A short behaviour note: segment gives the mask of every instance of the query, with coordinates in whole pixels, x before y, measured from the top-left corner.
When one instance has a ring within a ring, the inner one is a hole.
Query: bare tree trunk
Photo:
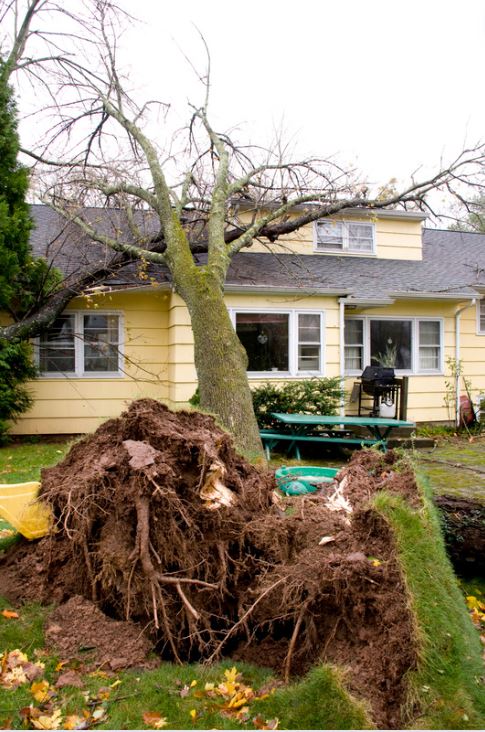
[[[201,276],[196,276],[192,281],[192,287],[184,286],[178,290],[186,303],[190,314],[194,340],[195,367],[197,371],[202,408],[216,415],[223,426],[234,435],[236,446],[250,458],[262,454],[262,446],[253,407],[252,396],[247,377],[247,355],[236,334],[230,319],[219,284],[206,272]]]

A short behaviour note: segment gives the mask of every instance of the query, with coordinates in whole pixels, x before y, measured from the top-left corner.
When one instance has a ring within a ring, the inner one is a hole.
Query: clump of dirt
[[[45,630],[45,637],[47,644],[55,649],[62,658],[81,658],[86,666],[109,671],[116,671],[132,667],[152,667],[158,664],[152,661],[147,662],[147,658],[153,647],[138,625],[130,622],[110,619],[90,601],[80,596],[74,596],[54,610],[49,617]]]
[[[288,679],[323,659],[349,667],[350,690],[369,701],[376,725],[389,728],[401,727],[400,707],[405,697],[404,675],[416,664],[415,634],[390,528],[369,505],[371,495],[382,488],[397,492],[415,504],[419,499],[412,474],[397,468],[397,457],[393,452],[359,451],[334,484],[312,495],[286,502],[276,499],[274,473],[253,467],[235,452],[230,436],[219,428],[211,417],[193,412],[172,412],[154,400],[139,400],[118,419],[111,420],[76,445],[59,465],[42,472],[42,498],[53,508],[57,531],[39,542],[21,545],[9,553],[0,570],[0,581],[19,597],[64,603],[80,595],[110,618],[140,625],[161,657],[178,662],[211,661],[225,655],[270,665]]]

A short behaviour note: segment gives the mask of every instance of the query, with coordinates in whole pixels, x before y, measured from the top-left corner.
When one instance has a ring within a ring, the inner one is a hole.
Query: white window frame
[[[234,328],[236,331],[236,315],[240,313],[259,314],[283,314],[288,315],[288,361],[289,367],[288,371],[248,371],[247,374],[249,379],[280,378],[299,378],[325,375],[325,311],[313,309],[286,309],[230,307],[228,311]],[[298,370],[298,346],[300,345],[298,329],[298,315],[320,315],[320,368],[316,370]]]
[[[75,370],[62,372],[40,372],[39,378],[50,379],[77,379],[81,378],[86,379],[105,379],[122,378],[124,375],[124,320],[122,311],[112,310],[97,310],[65,310],[59,315],[64,316],[74,316],[74,350]],[[83,318],[87,315],[95,315],[118,316],[118,367],[117,371],[110,372],[104,371],[89,371],[87,373],[84,369],[84,343]],[[34,339],[34,356],[37,367],[40,365],[40,338]]]
[[[342,248],[319,247],[318,227],[319,221],[314,221],[314,251],[320,253],[324,253],[328,252],[333,253],[358,255],[363,256],[371,256],[376,254],[376,246],[375,225],[373,222],[353,220],[341,220],[323,219],[319,222],[326,223],[342,224]],[[372,235],[372,246],[371,250],[354,249],[350,244],[349,228],[351,224],[359,224],[371,227]]]
[[[476,306],[477,322],[477,335],[485,335],[485,296],[483,299],[477,300]],[[484,327],[482,327],[482,319],[484,323]]]
[[[345,320],[359,320],[363,321],[363,368],[371,364],[370,341],[370,325],[371,321],[387,321],[411,322],[411,369],[395,369],[396,376],[417,375],[423,376],[430,375],[444,375],[444,322],[443,318],[435,317],[428,317],[404,316],[400,317],[390,316],[345,316]],[[419,364],[419,352],[420,348],[419,339],[419,323],[424,321],[439,322],[439,327],[440,353],[438,369],[420,369]],[[345,370],[345,376],[360,376],[363,370]],[[342,346],[345,348],[345,341]]]

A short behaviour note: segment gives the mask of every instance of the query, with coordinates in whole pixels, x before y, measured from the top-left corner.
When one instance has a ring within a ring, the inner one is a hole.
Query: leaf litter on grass
[[[234,667],[224,670],[222,678],[217,682],[206,682],[203,687],[199,688],[197,680],[193,680],[190,684],[185,684],[177,691],[180,697],[188,700],[188,706],[197,703],[196,707],[190,709],[188,715],[193,723],[207,714],[217,713],[226,718],[231,719],[243,724],[253,723],[256,729],[278,729],[279,719],[265,719],[259,714],[252,718],[250,705],[254,702],[268,699],[281,683],[275,682],[256,691],[250,686],[246,684],[241,673]]]
[[[73,671],[65,671],[66,661],[57,664],[55,671],[61,673],[53,686],[45,677],[45,666],[44,662],[30,660],[28,655],[17,648],[12,651],[4,651],[0,661],[0,688],[13,692],[23,687],[29,692],[33,699],[32,703],[18,710],[23,723],[32,729],[48,730],[65,729],[90,729],[108,720],[108,711],[107,706],[113,692],[122,682],[118,678],[109,686],[100,688],[94,692],[85,691],[83,695],[84,704],[80,714],[68,714],[63,711],[67,699],[59,694],[59,687],[68,686],[67,682],[59,684],[64,676],[64,682],[73,681],[72,674],[81,679],[80,675]],[[68,685],[76,687],[75,682]],[[7,720],[10,726],[13,720]],[[70,673],[72,678],[67,678]],[[40,651],[40,655],[46,655]]]

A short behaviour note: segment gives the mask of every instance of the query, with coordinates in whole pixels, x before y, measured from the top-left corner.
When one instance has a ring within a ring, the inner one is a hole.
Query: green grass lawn
[[[24,482],[32,480],[39,480],[41,468],[56,464],[67,452],[72,442],[67,442],[13,444],[0,448],[0,483],[9,483]]]
[[[14,689],[0,689],[0,728],[20,729],[34,725],[25,715],[45,715],[42,725],[56,724],[53,715],[58,714],[58,726],[68,727],[83,719],[101,729],[145,729],[164,724],[172,729],[271,729],[275,727],[299,729],[369,729],[372,725],[364,707],[347,693],[342,671],[323,665],[315,668],[302,680],[284,687],[275,685],[275,676],[271,670],[237,663],[237,686],[229,687],[233,663],[229,660],[213,666],[163,664],[152,671],[131,670],[108,676],[89,674],[78,660],[59,667],[63,660],[44,650],[43,626],[49,609],[32,604],[16,608],[19,618],[4,616],[2,610],[12,610],[7,601],[0,598],[0,656],[19,648],[30,660],[45,663],[40,680],[48,683],[39,688],[23,682]],[[427,499],[423,511],[414,511],[395,497],[379,494],[375,507],[389,521],[396,535],[401,560],[409,588],[421,651],[419,669],[410,674],[410,711],[416,698],[421,705],[421,717],[410,722],[413,727],[470,729],[483,727],[485,722],[485,702],[480,677],[480,647],[478,636],[466,613],[463,594],[484,600],[485,582],[479,579],[464,584],[461,593],[439,539],[436,517]],[[67,452],[69,444],[37,444],[11,445],[0,449],[0,482],[17,482],[39,479],[41,468],[56,463]],[[55,689],[56,679],[67,670],[76,671],[83,684],[82,690],[69,686]],[[274,460],[273,467],[296,462],[283,459]],[[13,539],[0,539],[0,552]],[[237,692],[242,706],[230,706]],[[44,702],[34,697],[34,693],[47,696]],[[34,712],[25,712],[33,704]],[[215,692],[220,687],[226,692]]]
[[[438,439],[437,446],[433,449],[416,450],[416,459],[422,471],[429,481],[434,494],[447,494],[455,496],[485,501],[485,435],[478,435],[468,438],[464,435],[458,439],[453,437]]]

